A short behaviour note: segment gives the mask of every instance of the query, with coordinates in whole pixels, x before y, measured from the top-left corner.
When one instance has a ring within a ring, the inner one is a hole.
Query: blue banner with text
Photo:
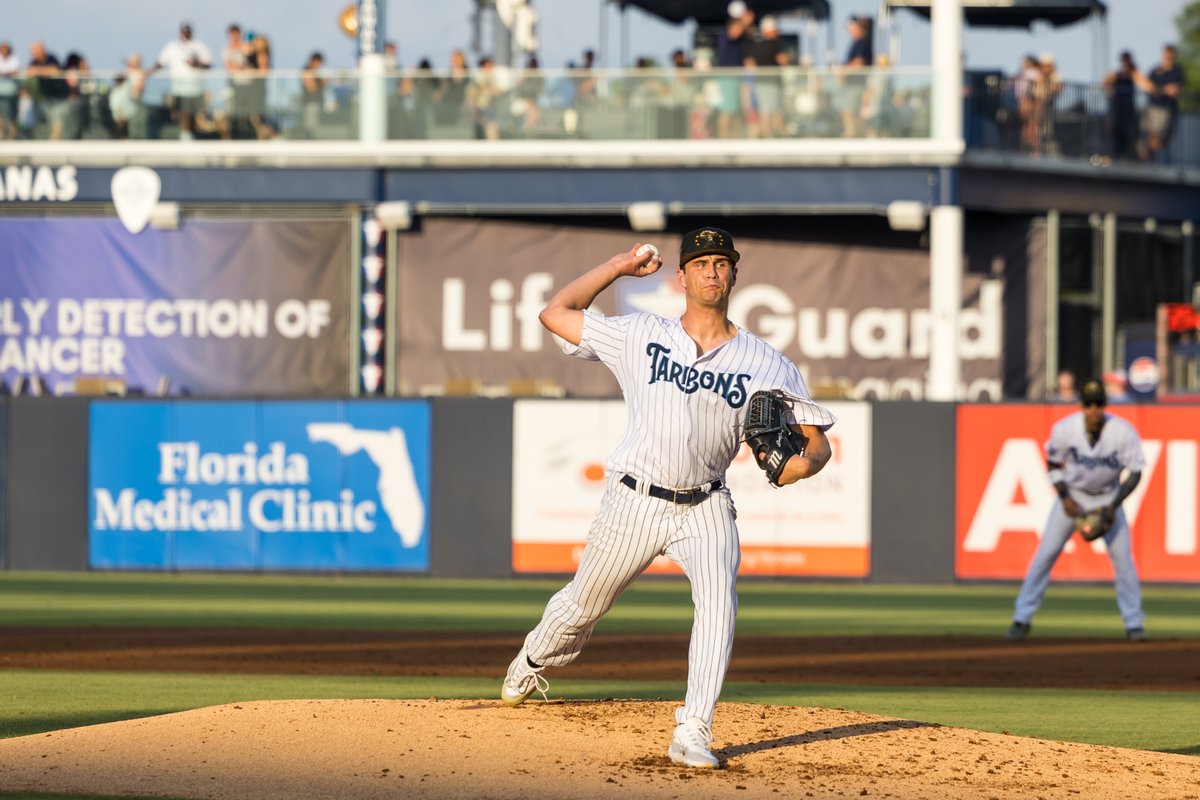
[[[430,491],[430,407],[423,401],[353,402],[336,401],[182,402],[99,401],[91,405],[89,440],[89,562],[92,568],[164,570],[337,570],[425,572],[429,569],[428,514]]]

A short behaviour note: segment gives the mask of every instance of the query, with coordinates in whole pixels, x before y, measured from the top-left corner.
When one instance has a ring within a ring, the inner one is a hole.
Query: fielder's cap
[[[732,0],[727,7],[727,15],[731,18],[741,18],[746,12],[748,10],[747,5],[743,0]]]
[[[1094,379],[1090,379],[1084,384],[1080,393],[1080,399],[1081,405],[1098,405],[1103,406],[1107,404],[1106,392],[1101,381]]]
[[[763,17],[760,24],[760,29],[765,32],[775,31],[778,30],[778,23],[776,17],[767,15]]]
[[[740,258],[740,254],[734,247],[732,236],[725,230],[714,227],[704,227],[692,231],[684,235],[681,242],[679,263],[681,267],[691,260],[703,255],[714,254],[722,254],[728,256],[735,265]]]

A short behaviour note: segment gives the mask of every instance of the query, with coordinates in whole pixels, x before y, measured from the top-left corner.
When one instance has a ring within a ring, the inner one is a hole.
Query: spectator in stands
[[[1055,387],[1055,395],[1053,399],[1059,402],[1074,403],[1077,399],[1076,384],[1074,375],[1071,371],[1063,369],[1059,372],[1056,378]]]
[[[584,49],[580,64],[574,68],[575,84],[575,103],[576,108],[594,105],[594,101],[597,91],[597,79],[594,73],[595,65],[595,52],[591,49]]]
[[[433,94],[433,119],[437,125],[448,126],[462,122],[467,100],[468,89],[470,85],[470,76],[466,57],[463,50],[452,51],[448,73],[439,82]]]
[[[740,72],[744,67],[748,40],[745,34],[745,25],[741,18],[731,18],[727,22],[725,29],[716,40],[714,66],[722,71],[715,80],[719,91],[719,99],[716,105],[717,117],[717,137],[725,139],[741,136],[743,101],[743,84]]]
[[[1178,100],[1183,84],[1183,73],[1177,62],[1177,48],[1170,44],[1163,47],[1161,63],[1147,76],[1138,75],[1137,84],[1150,96],[1143,114],[1142,127],[1145,134],[1145,159],[1152,161],[1158,160],[1167,149],[1174,129],[1178,112]]]
[[[272,139],[277,135],[277,131],[269,117],[267,103],[267,86],[272,65],[269,39],[261,34],[255,34],[250,43],[250,51],[247,57],[247,65],[256,78],[251,87],[249,106],[249,117],[256,136],[259,140]]]
[[[1109,106],[1111,142],[1111,156],[1115,159],[1133,159],[1137,157],[1138,123],[1135,101],[1137,68],[1130,51],[1123,51],[1119,57],[1120,63],[1118,69],[1105,77],[1104,86],[1109,98]]]
[[[63,119],[62,138],[76,140],[82,138],[83,131],[88,122],[88,98],[84,96],[84,82],[89,71],[88,64],[82,54],[72,51],[68,55],[63,66],[64,81],[67,87],[66,112]]]
[[[61,74],[61,64],[55,56],[47,51],[42,41],[34,41],[31,45],[31,56],[25,73],[35,79],[35,91],[41,112],[50,126],[48,138],[56,140],[61,138],[65,119],[68,112],[67,101],[69,90]]]
[[[18,132],[17,117],[20,88],[18,77],[21,67],[19,58],[14,54],[11,43],[3,40],[0,44],[0,140],[8,140],[15,139]]]
[[[253,131],[249,122],[248,108],[250,101],[251,88],[255,80],[249,68],[248,59],[250,52],[250,43],[245,40],[240,26],[235,23],[227,27],[227,43],[222,52],[222,65],[230,77],[226,93],[226,111],[218,120],[221,138],[253,138]]]
[[[747,3],[742,0],[732,0],[727,7],[727,15],[729,19],[734,19],[739,20],[742,24],[742,28],[748,40],[756,38],[757,32],[755,28],[756,13]]]
[[[1055,130],[1056,113],[1055,106],[1062,89],[1062,79],[1056,68],[1054,56],[1049,53],[1043,53],[1039,58],[1038,67],[1041,73],[1041,78],[1037,85],[1037,101],[1039,105],[1039,115],[1041,124],[1039,138],[1042,151],[1051,156],[1058,156],[1059,150]]]
[[[691,63],[686,53],[681,49],[676,49],[671,53],[670,58],[671,63],[674,69],[679,70],[691,69]]]
[[[778,138],[786,135],[783,118],[783,80],[780,70],[789,65],[789,56],[781,38],[777,19],[773,16],[764,16],[760,22],[761,40],[750,44],[749,55],[754,66],[765,70],[765,74],[760,73],[755,80],[755,99],[759,120],[759,135],[766,138]]]
[[[847,24],[847,29],[851,38],[850,44],[840,77],[841,90],[841,112],[843,135],[852,138],[863,136],[864,128],[861,112],[863,99],[866,91],[867,76],[864,71],[874,65],[874,58],[871,35],[872,21],[869,17],[851,16]]]
[[[514,105],[521,128],[524,132],[528,132],[536,128],[541,122],[541,98],[544,87],[544,79],[540,71],[539,61],[536,56],[530,55],[527,60],[524,71],[516,87],[516,97]]]
[[[196,120],[205,114],[204,86],[201,71],[210,69],[212,64],[211,50],[202,42],[194,39],[191,23],[185,22],[180,27],[179,38],[171,40],[164,46],[151,72],[166,68],[172,79],[171,94],[167,100],[178,116],[181,140],[189,140],[194,137]]]
[[[1041,97],[1042,91],[1041,85],[1044,75],[1035,56],[1027,55],[1024,59],[1020,70],[1013,82],[1013,89],[1019,117],[1021,150],[1034,155],[1039,155],[1041,151],[1042,109]]]
[[[400,77],[401,67],[398,54],[398,45],[393,41],[385,42],[383,53],[384,67],[386,76],[385,91],[390,103],[400,92]]]
[[[474,81],[470,85],[468,93],[475,117],[475,138],[479,139],[496,140],[500,138],[500,113],[502,105],[502,93],[496,73],[494,60],[489,56],[483,56],[479,61]]]
[[[1129,401],[1127,389],[1127,380],[1125,371],[1121,369],[1105,372],[1102,379],[1108,403],[1124,403]]]
[[[301,77],[301,137],[314,139],[323,108],[326,80],[320,72],[324,64],[323,52],[314,51],[309,56],[302,70]]]
[[[145,112],[142,102],[146,79],[140,55],[132,54],[125,61],[126,70],[114,78],[114,84],[109,97],[109,105],[113,117],[115,138],[120,139],[134,138],[141,139],[146,137],[144,116]]]

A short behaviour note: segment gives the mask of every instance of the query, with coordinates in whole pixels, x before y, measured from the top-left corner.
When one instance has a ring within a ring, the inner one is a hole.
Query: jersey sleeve
[[[792,408],[788,423],[793,424],[813,425],[823,430],[829,430],[837,421],[835,415],[827,409],[812,400],[803,377],[795,365],[780,356],[787,364],[783,376],[783,386],[779,387],[792,401]]]
[[[576,356],[603,362],[611,368],[616,366],[622,354],[629,329],[630,316],[607,317],[589,309],[584,309],[584,317],[583,332]]]

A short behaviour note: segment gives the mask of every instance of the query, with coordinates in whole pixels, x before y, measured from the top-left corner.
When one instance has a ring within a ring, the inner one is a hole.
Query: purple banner
[[[345,395],[349,382],[349,226],[343,220],[186,220],[178,230],[145,229],[135,236],[114,219],[0,219],[0,375],[11,386],[31,380],[55,394],[148,393],[223,396]]]

